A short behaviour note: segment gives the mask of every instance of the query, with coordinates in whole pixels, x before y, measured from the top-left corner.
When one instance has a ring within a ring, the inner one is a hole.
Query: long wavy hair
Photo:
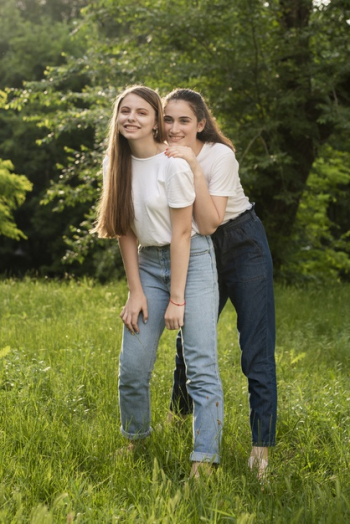
[[[234,151],[236,150],[230,139],[223,134],[204,99],[200,93],[190,89],[182,88],[177,88],[171,92],[165,97],[163,99],[163,106],[165,110],[167,105],[171,101],[185,101],[188,103],[196,117],[198,122],[201,122],[204,118],[206,122],[202,131],[197,132],[197,137],[201,142],[220,143],[224,144]]]
[[[119,95],[115,101],[112,117],[110,121],[107,153],[109,162],[101,197],[98,206],[96,223],[91,232],[98,233],[99,238],[113,238],[127,234],[135,218],[132,196],[132,167],[131,150],[128,141],[119,131],[117,119],[121,103],[128,94],[134,94],[140,97],[150,104],[155,111],[156,116],[157,132],[153,137],[156,143],[163,143],[166,138],[164,127],[162,101],[157,92],[145,86],[137,85],[128,88]]]

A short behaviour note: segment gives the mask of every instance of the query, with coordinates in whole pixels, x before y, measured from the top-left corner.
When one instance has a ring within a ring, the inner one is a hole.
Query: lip
[[[185,138],[184,136],[171,136],[170,134],[169,139],[171,141],[179,141]]]
[[[138,126],[132,125],[124,125],[123,127],[125,130],[132,131],[140,129]]]

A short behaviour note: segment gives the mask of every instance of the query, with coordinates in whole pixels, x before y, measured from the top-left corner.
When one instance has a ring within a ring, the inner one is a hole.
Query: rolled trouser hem
[[[141,433],[137,433],[135,434],[126,432],[122,427],[120,429],[123,436],[130,440],[141,440],[146,438],[151,435],[152,429],[150,428],[146,431],[148,432]]]
[[[204,462],[208,463],[217,464],[221,461],[218,454],[214,454],[199,452],[192,452],[190,456],[190,460],[193,462]]]
[[[273,447],[277,444],[276,443],[275,441],[261,442],[262,441],[256,442],[252,441],[252,446],[259,447]]]

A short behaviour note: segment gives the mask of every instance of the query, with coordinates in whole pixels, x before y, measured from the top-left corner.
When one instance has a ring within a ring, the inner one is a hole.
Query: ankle
[[[190,474],[190,478],[198,479],[202,476],[209,477],[213,471],[213,467],[211,463],[207,462],[192,462],[192,466]]]
[[[268,447],[254,446],[253,445],[250,456],[261,460],[262,459],[266,461],[268,461]]]

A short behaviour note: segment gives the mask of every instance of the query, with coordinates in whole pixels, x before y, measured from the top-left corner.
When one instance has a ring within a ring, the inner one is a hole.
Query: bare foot
[[[166,422],[166,423],[170,425],[171,424],[173,423],[174,419],[174,413],[171,411],[169,411],[167,415]]]
[[[119,457],[123,456],[125,457],[130,456],[135,452],[142,452],[145,448],[145,444],[144,439],[137,439],[132,441],[118,449],[114,454],[115,457]]]
[[[259,481],[263,481],[266,475],[268,464],[268,447],[253,446],[252,448],[250,457],[248,461],[248,465],[251,470],[257,470],[257,477]]]
[[[208,462],[193,462],[190,474],[190,478],[199,479],[201,475],[208,477],[210,476],[213,470],[212,464]]]
[[[115,456],[125,456],[128,454],[132,453],[135,449],[135,443],[131,442],[129,444],[120,448],[115,452]]]

